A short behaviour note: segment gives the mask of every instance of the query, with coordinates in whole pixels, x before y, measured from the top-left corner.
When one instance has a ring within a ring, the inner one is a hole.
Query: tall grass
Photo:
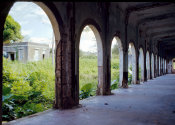
[[[111,59],[111,82],[115,80],[119,81],[119,56],[113,56]]]
[[[88,84],[86,83],[90,83],[93,84],[93,88],[95,89],[97,88],[98,80],[98,68],[97,61],[97,57],[92,58],[80,57],[79,62],[79,84],[80,82],[79,88],[81,89],[83,85]]]
[[[80,56],[79,63],[79,76],[80,90],[82,90],[83,86],[87,84],[91,84],[92,88],[90,88],[94,91],[98,90],[97,89],[98,79],[98,71],[97,56],[82,56],[81,58]],[[115,79],[115,87],[112,87],[112,89],[114,89],[118,88],[119,76],[119,57],[117,56],[113,56],[111,60],[111,84]],[[91,94],[94,95],[95,95],[95,91],[94,93]]]

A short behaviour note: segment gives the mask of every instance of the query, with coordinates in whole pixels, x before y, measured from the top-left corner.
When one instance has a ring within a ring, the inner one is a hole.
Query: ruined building
[[[56,63],[55,76],[56,74],[55,85],[55,97],[54,108],[59,109],[69,109],[79,105],[80,104],[79,97],[79,45],[81,33],[84,27],[88,25],[93,31],[97,40],[98,56],[98,85],[97,94],[101,96],[94,97],[98,100],[87,104],[91,105],[89,109],[89,115],[84,114],[74,113],[75,109],[65,112],[67,115],[54,111],[52,115],[45,115],[42,120],[41,116],[36,120],[31,120],[27,122],[35,122],[35,124],[52,124],[56,121],[60,123],[65,120],[62,124],[78,124],[78,121],[83,124],[93,124],[112,124],[117,123],[119,124],[126,121],[137,115],[136,121],[145,122],[140,120],[146,118],[147,120],[151,120],[156,124],[162,123],[168,125],[175,123],[172,111],[175,106],[171,101],[174,100],[175,93],[172,92],[175,90],[174,84],[175,80],[173,75],[168,75],[166,74],[174,72],[173,66],[175,55],[175,3],[167,2],[84,2],[59,2],[53,1],[37,2],[33,1],[45,11],[49,18],[52,24],[55,36],[56,50],[56,54],[55,59]],[[122,92],[111,96],[110,83],[110,65],[111,42],[114,37],[119,40],[120,60],[120,83],[121,91],[126,92],[128,96],[123,95],[121,100],[113,102]],[[0,56],[1,54],[0,65],[1,74],[0,72],[1,83],[2,83],[2,66],[3,38],[3,29],[5,20],[8,13],[14,2],[0,2]],[[131,44],[132,58],[133,78],[132,84],[141,84],[135,87],[143,88],[139,92],[134,94],[134,99],[140,99],[140,101],[121,102],[131,97],[133,88],[128,87],[128,48]],[[140,117],[142,113],[139,114],[138,110],[131,109],[139,107],[146,112],[156,109],[156,107],[160,107],[161,112],[155,117],[148,113],[144,117]],[[159,99],[160,103],[154,97],[153,102],[157,105],[153,105],[153,103],[147,102],[148,96],[144,96],[144,94],[150,94],[154,93],[150,98],[155,96],[162,95],[162,98]],[[123,111],[132,103],[137,104],[127,110],[135,112],[129,115],[123,114]],[[108,105],[102,105],[103,101],[99,102],[98,98],[105,99],[109,99]],[[139,80],[138,69],[139,71],[139,57],[140,55],[141,69],[141,80]],[[128,121],[127,125],[136,124],[132,118],[133,121]],[[171,108],[170,115],[165,115],[167,110]],[[125,107],[117,114],[120,106]],[[141,93],[150,89],[147,88],[151,88],[149,92]],[[2,91],[0,92],[1,101],[2,99]],[[160,105],[163,103],[168,105],[166,106]],[[166,88],[163,92],[163,86]],[[109,106],[114,108],[105,108]],[[159,86],[155,86],[158,84],[162,84]],[[120,105],[116,105],[118,101]],[[2,90],[2,84],[0,85]],[[93,106],[98,108],[92,108]],[[69,119],[70,116],[73,119]],[[143,98],[139,97],[142,95]],[[105,112],[103,116],[103,111]]]
[[[8,54],[8,58],[11,60],[20,60],[18,61],[23,62],[25,63],[31,61],[35,61],[44,60],[44,59],[49,57],[50,53],[50,49],[48,44],[44,44],[31,42],[19,42],[21,43],[17,43],[5,44],[3,46],[3,52],[6,52]]]

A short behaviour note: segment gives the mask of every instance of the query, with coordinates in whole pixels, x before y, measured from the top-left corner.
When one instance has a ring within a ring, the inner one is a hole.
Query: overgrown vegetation
[[[130,85],[132,81],[132,73],[131,73],[128,71],[128,85]],[[132,70],[132,65],[130,65],[129,69],[127,70],[133,71]]]
[[[141,65],[139,65],[139,79],[141,82]]]
[[[116,54],[113,53],[113,55],[111,59],[111,90],[117,89],[119,85],[119,57],[118,53]]]
[[[79,67],[79,71],[80,95],[80,99],[83,99],[92,96],[96,95],[97,86],[98,82],[98,68],[97,59],[97,55],[92,53],[88,53],[80,51]],[[111,60],[111,83],[114,82],[111,85],[111,90],[116,89],[118,88],[119,76],[119,55],[113,55],[113,56]]]
[[[18,61],[11,61],[4,58],[3,61],[3,117],[3,121],[9,121],[39,112],[52,108],[54,100],[55,86],[55,68],[52,64],[52,60],[51,58],[36,62],[29,62],[25,64]],[[93,54],[89,55],[84,55],[80,57],[79,63],[80,63],[79,67],[79,71],[80,95],[79,94],[80,99],[87,98],[91,96],[96,95],[97,86],[98,82],[98,73],[97,56]],[[117,80],[111,85],[111,89],[115,89],[118,88],[119,76],[119,62],[116,57],[111,61],[111,82]]]
[[[95,95],[96,93],[98,81],[98,69],[97,62],[97,58],[94,54],[94,56],[81,56],[79,60],[79,81],[80,85],[79,83],[80,93],[80,99],[83,99],[88,97],[91,96]]]
[[[43,61],[33,62],[29,62],[25,64],[21,63],[17,61],[10,61],[4,58],[3,61],[3,104],[2,106],[3,110],[3,114],[2,116],[4,121],[8,121],[35,113],[43,111],[48,109],[52,107],[54,99],[55,80],[55,76],[54,67],[52,64],[51,59],[48,59]]]

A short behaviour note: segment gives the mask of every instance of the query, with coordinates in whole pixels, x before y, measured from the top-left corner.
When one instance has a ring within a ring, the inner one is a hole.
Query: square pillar
[[[146,62],[146,52],[144,52],[144,80],[146,83],[147,79],[147,75]]]
[[[61,39],[58,43],[56,47],[56,64],[55,73],[56,77],[55,84],[55,99],[54,108],[64,109],[68,109],[78,105],[79,103],[79,88],[76,84],[74,77],[74,67],[75,69],[74,62],[74,57],[73,59],[74,54],[73,49],[74,45],[74,41],[70,41],[69,39],[69,35],[61,33]]]
[[[128,88],[128,51],[126,50],[124,51],[123,52],[123,74],[122,87],[124,88]]]

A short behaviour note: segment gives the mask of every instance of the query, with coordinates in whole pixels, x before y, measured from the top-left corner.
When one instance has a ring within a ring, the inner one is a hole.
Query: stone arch
[[[136,50],[134,44],[135,43],[130,42],[129,45],[129,49],[131,49],[131,57],[129,57],[129,54],[128,57],[129,58],[131,58],[132,62],[131,61],[132,69],[132,84],[136,84],[137,81],[136,76]],[[128,68],[130,64],[129,63],[128,61]]]
[[[146,64],[147,74],[147,78],[149,81],[150,77],[150,58],[149,51],[147,51],[146,56]]]
[[[142,48],[140,48],[139,51],[139,64],[141,67],[141,80],[139,81],[143,82],[144,80],[144,53]]]
[[[53,4],[49,3],[37,2],[31,2],[37,5],[45,12],[49,19],[52,25],[52,28],[55,35],[55,39],[56,45],[58,44],[61,39],[61,35],[64,31],[63,22],[59,12],[57,10],[55,13],[56,8]],[[7,16],[11,8],[15,2],[11,2],[9,8],[6,8],[6,10],[8,10],[5,15]],[[0,25],[4,25],[6,17],[5,16],[4,23]]]
[[[152,72],[151,73],[153,79],[155,77],[154,72],[154,54],[152,52],[151,57],[151,70]]]
[[[114,38],[117,42],[117,44],[119,51],[119,87],[123,86],[122,85],[123,75],[123,48],[122,43],[119,37],[118,36],[114,36],[113,40]],[[112,45],[112,43],[113,39],[111,42],[110,48]],[[112,49],[111,47],[110,50]],[[111,56],[110,55],[110,57],[111,57]]]
[[[55,16],[51,9],[45,4],[41,2],[33,2],[42,8],[43,11],[45,12],[49,19],[52,25],[52,27],[55,37],[56,47],[61,39],[60,34],[60,30],[63,31],[62,25],[61,27],[60,24],[63,25],[63,23],[61,17],[58,15]],[[56,17],[57,16],[59,17]]]
[[[62,81],[61,77],[61,73],[62,71],[60,70],[62,66],[60,62],[62,61],[61,56],[57,56],[60,55],[61,51],[59,51],[61,46],[59,46],[60,41],[64,41],[62,36],[64,35],[64,27],[62,19],[59,12],[56,9],[55,5],[49,2],[48,3],[40,2],[32,2],[37,5],[45,12],[48,17],[50,22],[51,22],[53,31],[54,32],[55,40],[55,51],[56,49],[55,56],[55,74],[55,96],[54,107],[57,108],[62,108],[62,105],[60,100],[62,99],[62,95],[60,94],[61,88],[58,87],[58,83],[60,86]],[[11,8],[15,2],[11,2],[11,4],[7,10],[5,15],[7,16]],[[5,19],[4,18],[4,23],[0,25],[4,25],[5,21]],[[2,35],[1,36],[2,38]]]
[[[77,76],[76,79],[77,83],[76,83],[78,87],[77,88],[78,93],[77,91],[78,94],[79,92],[79,50],[80,40],[81,34],[83,30],[86,26],[89,26],[93,32],[95,36],[97,43],[97,47],[98,53],[97,51],[98,65],[98,81],[97,90],[97,94],[103,94],[103,79],[104,81],[103,76],[103,45],[101,37],[100,32],[101,31],[99,25],[92,19],[86,19],[82,24],[79,29],[78,32],[78,36],[76,41],[75,50],[75,75]]]

